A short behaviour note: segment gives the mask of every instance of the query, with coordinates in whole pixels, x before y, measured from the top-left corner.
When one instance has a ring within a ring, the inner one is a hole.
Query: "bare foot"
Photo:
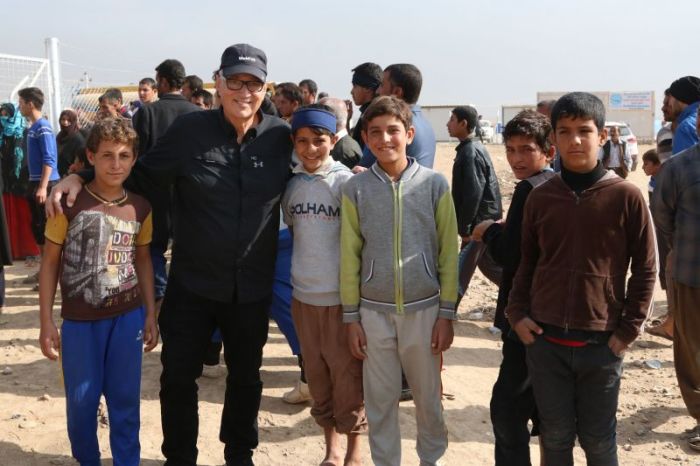
[[[362,464],[363,464],[361,459],[350,458],[346,458],[343,464],[345,465],[343,466],[362,466]]]

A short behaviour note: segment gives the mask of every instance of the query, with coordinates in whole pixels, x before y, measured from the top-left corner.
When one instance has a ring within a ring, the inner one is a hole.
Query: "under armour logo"
[[[136,341],[140,341],[143,340],[143,330],[139,330],[136,339]]]
[[[263,166],[263,161],[254,161],[253,163],[253,167],[256,168],[262,168]]]

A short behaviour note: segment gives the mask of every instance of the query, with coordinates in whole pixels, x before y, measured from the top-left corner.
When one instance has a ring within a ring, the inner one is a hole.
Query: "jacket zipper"
[[[401,252],[401,222],[402,218],[401,211],[401,186],[400,182],[392,182],[392,187],[394,199],[394,230],[393,234],[394,238],[394,270],[395,292],[395,299],[398,314],[403,314],[404,310],[403,295],[402,263]]]
[[[570,312],[571,306],[569,302],[573,296],[573,279],[569,286],[569,294],[566,306],[564,315],[565,315],[564,327],[565,333],[568,333],[569,322],[570,318]],[[574,265],[574,259],[576,256],[575,251],[577,244],[575,241],[571,254],[571,262],[572,268]],[[575,199],[575,206],[578,207],[581,199],[579,194],[573,191],[572,192]],[[575,211],[574,216],[575,219],[577,214]],[[573,231],[577,231],[576,227]]]

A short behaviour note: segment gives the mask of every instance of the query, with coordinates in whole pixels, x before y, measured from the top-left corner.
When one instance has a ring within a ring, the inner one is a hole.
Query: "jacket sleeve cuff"
[[[636,328],[628,326],[621,326],[614,331],[614,335],[620,340],[627,345],[629,345],[638,338],[640,332]]]
[[[343,315],[342,322],[345,323],[359,322],[360,320],[359,307],[356,305],[343,305]]]
[[[456,320],[456,303],[452,301],[441,300],[439,305],[439,309],[438,318],[445,318],[451,320]]]
[[[506,309],[506,316],[509,323],[511,327],[514,327],[517,322],[518,322],[526,317],[527,317],[527,313],[519,310],[516,310]]]

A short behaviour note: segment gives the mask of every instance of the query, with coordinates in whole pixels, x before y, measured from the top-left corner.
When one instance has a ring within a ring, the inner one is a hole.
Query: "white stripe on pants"
[[[432,331],[438,315],[438,306],[429,309],[400,315],[360,309],[361,322],[367,339],[367,357],[363,365],[363,380],[366,411],[369,427],[369,437],[372,460],[376,466],[401,466],[401,440],[398,418],[398,407],[401,388],[401,370],[402,366],[412,391],[416,408],[417,436],[417,450],[421,466],[437,465],[447,448],[447,430],[444,423],[441,399],[440,356],[432,353],[431,346]]]

